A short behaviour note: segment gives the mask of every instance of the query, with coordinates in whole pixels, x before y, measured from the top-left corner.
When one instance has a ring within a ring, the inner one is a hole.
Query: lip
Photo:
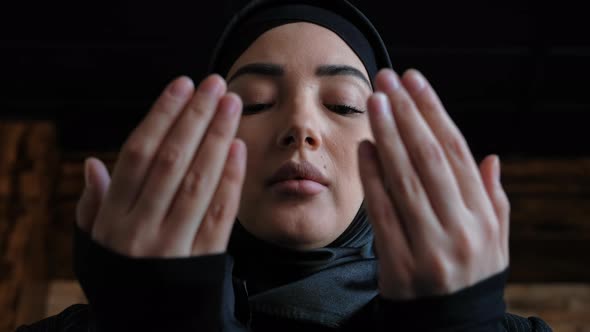
[[[288,160],[266,181],[266,185],[272,188],[272,190],[278,193],[282,193],[298,195],[314,195],[319,193],[326,189],[330,184],[330,182],[311,162],[304,160],[298,163],[292,160]]]

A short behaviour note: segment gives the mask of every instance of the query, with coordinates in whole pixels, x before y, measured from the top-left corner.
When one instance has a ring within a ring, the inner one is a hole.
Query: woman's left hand
[[[497,156],[488,156],[478,168],[464,138],[445,110],[438,97],[425,78],[417,70],[408,70],[400,80],[391,69],[383,69],[376,77],[376,92],[368,100],[369,117],[376,144],[365,141],[359,148],[360,172],[370,217],[375,231],[375,241],[379,264],[379,286],[382,297],[397,300],[410,299],[424,296],[448,294],[472,285],[505,269],[508,265],[509,202],[499,180],[499,161]]]

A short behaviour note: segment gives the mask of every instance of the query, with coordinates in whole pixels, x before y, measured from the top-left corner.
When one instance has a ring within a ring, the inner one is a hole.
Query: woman
[[[187,77],[178,78],[166,88],[149,113],[124,144],[111,178],[101,161],[89,159],[86,166],[87,186],[78,205],[75,270],[90,304],[70,306],[66,311],[18,331],[344,331],[551,331],[542,320],[507,315],[502,297],[508,266],[508,201],[499,181],[498,157],[489,155],[478,168],[466,144],[425,78],[417,70],[409,70],[400,78],[394,72],[381,39],[369,21],[346,1],[264,1],[252,2],[233,19],[214,53],[210,75],[195,88]]]

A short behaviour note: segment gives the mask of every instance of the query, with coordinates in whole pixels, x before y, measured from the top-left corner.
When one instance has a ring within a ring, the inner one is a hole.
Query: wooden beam
[[[44,122],[37,123],[29,122],[4,123],[0,122],[0,318],[0,332],[13,331],[16,326],[36,320],[44,313],[48,279],[46,264],[46,247],[47,239],[46,232],[52,215],[50,206],[57,165],[56,135],[54,125]]]
[[[510,227],[511,281],[528,282],[590,282],[590,158],[580,158],[546,159],[507,159],[503,162],[502,173],[502,181],[510,200],[512,209]]]

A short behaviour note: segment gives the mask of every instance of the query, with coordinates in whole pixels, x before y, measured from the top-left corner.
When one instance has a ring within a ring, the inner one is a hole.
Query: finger
[[[386,96],[378,91],[369,98],[368,105],[371,126],[376,142],[376,147],[381,164],[381,168],[385,171],[384,176],[385,185],[390,189],[390,197],[399,217],[406,228],[411,239],[410,245],[413,251],[421,243],[428,244],[432,241],[422,241],[430,236],[440,235],[442,230],[424,189],[421,181],[412,164],[397,127],[397,123],[393,119],[390,106]]]
[[[399,139],[403,140],[409,158],[420,179],[427,196],[426,201],[411,201],[406,204],[431,205],[440,223],[445,226],[460,219],[463,205],[461,196],[451,169],[439,144],[417,109],[412,99],[399,82],[396,74],[391,70],[384,70],[379,72],[376,78],[376,86],[378,91],[382,91],[388,95],[390,107],[393,111],[393,116],[399,132]]]
[[[236,134],[240,118],[240,111],[242,107],[241,99],[235,93],[228,93],[220,100],[215,118],[208,129],[207,133],[181,184],[178,189],[174,200],[165,221],[169,229],[176,234],[188,234],[183,237],[187,242],[181,244],[190,250],[196,233],[211,203],[212,198],[217,190],[226,162],[231,143]]]
[[[166,215],[180,185],[211,122],[215,115],[219,100],[226,90],[225,81],[216,75],[205,80],[198,88],[195,94],[161,144],[148,173],[141,191],[131,213],[138,216],[137,220],[149,219],[156,223],[160,223]]]
[[[215,194],[207,210],[205,217],[198,230],[193,243],[192,254],[197,255],[220,253],[226,251],[233,225],[238,212],[240,201],[246,170],[247,149],[244,142],[236,138],[231,146],[219,185]]]
[[[112,184],[105,198],[111,208],[124,213],[128,211],[136,198],[154,156],[164,137],[193,93],[193,82],[187,77],[180,77],[172,82],[159,97],[148,114],[125,142],[121,150],[120,155],[113,171]]]
[[[434,134],[440,145],[444,151],[446,158],[449,162],[453,173],[460,190],[461,196],[467,208],[474,210],[478,210],[482,207],[488,211],[492,208],[486,198],[477,165],[463,136],[446,111],[439,98],[424,76],[418,71],[414,69],[410,69],[403,75],[402,82],[414,100],[422,116]]]
[[[360,144],[358,151],[359,170],[370,220],[374,228],[378,255],[381,259],[391,262],[395,264],[402,263],[411,258],[411,254],[409,242],[411,240],[392,203],[384,186],[383,175],[377,154],[376,148],[369,141],[365,141]]]
[[[110,177],[106,168],[100,160],[94,158],[90,158],[85,161],[84,166],[85,187],[76,208],[76,222],[79,227],[86,232],[91,233],[94,222],[99,209],[101,207],[103,199],[106,194],[110,181]]]
[[[505,257],[508,258],[508,249],[510,210],[510,206],[508,198],[500,182],[500,164],[498,156],[493,155],[485,158],[480,167],[481,177],[485,186],[487,194],[494,208],[494,211],[498,221],[499,231],[502,242]]]

